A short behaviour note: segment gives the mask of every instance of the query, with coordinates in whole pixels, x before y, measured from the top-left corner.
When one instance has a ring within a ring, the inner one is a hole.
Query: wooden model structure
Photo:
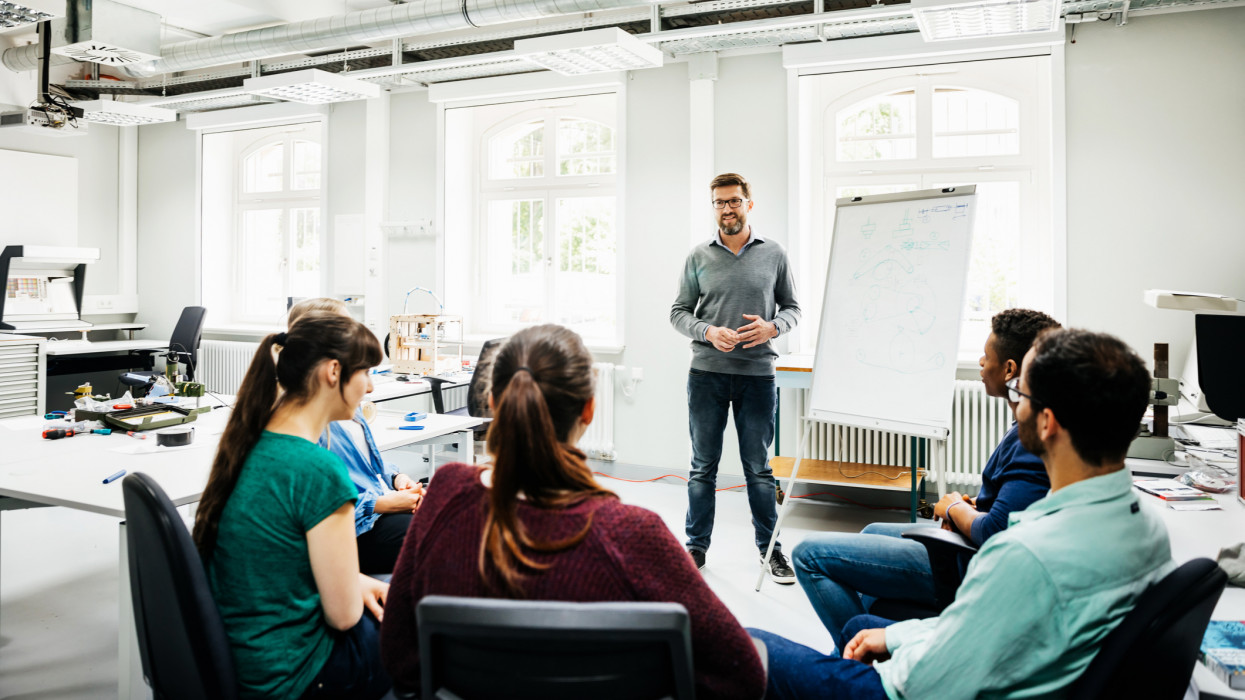
[[[438,375],[462,370],[463,329],[462,316],[415,314],[401,314],[390,317],[390,330],[388,352],[394,374]]]

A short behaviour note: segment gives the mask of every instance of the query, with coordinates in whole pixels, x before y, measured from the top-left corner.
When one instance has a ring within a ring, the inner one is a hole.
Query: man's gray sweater
[[[758,237],[753,233],[753,241],[737,256],[714,240],[696,246],[687,257],[677,297],[671,309],[670,320],[675,329],[692,339],[693,358],[691,368],[722,373],[759,376],[773,375],[777,354],[770,341],[747,350],[742,342],[729,352],[721,352],[704,338],[710,325],[738,329],[750,323],[742,314],[756,315],[775,324],[780,335],[790,332],[800,321],[800,309],[795,297],[794,282],[786,253],[778,243]]]

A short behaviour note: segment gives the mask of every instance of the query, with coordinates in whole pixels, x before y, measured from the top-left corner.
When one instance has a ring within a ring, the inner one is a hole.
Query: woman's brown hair
[[[591,515],[579,533],[560,541],[542,541],[531,538],[516,515],[520,492],[532,506],[550,509],[568,507],[595,496],[617,497],[596,483],[581,451],[566,442],[594,391],[592,358],[578,335],[562,326],[550,324],[528,328],[512,336],[497,353],[492,370],[493,419],[487,435],[487,447],[493,458],[492,484],[478,564],[481,576],[489,583],[489,566],[499,574],[508,595],[521,595],[522,568],[541,570],[546,568],[527,555],[523,549],[544,553],[561,551],[580,543],[593,525]]]
[[[216,453],[210,475],[197,509],[193,537],[202,558],[209,559],[215,547],[220,517],[237,483],[247,457],[260,438],[278,405],[287,403],[297,405],[307,402],[315,392],[314,371],[323,361],[336,360],[341,366],[340,393],[355,372],[378,365],[382,357],[378,341],[366,327],[354,320],[339,315],[311,314],[294,323],[288,332],[272,334],[264,338],[255,354],[244,378]]]

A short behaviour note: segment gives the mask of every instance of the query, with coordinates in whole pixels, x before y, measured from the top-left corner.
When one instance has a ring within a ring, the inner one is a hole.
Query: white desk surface
[[[138,350],[158,350],[167,348],[168,341],[139,339],[137,340],[122,340],[100,341],[69,340],[53,341],[46,343],[46,355],[69,355]]]
[[[1245,540],[1245,506],[1239,503],[1234,493],[1221,494],[1214,496],[1224,510],[1216,511],[1174,511],[1159,498],[1137,491],[1139,499],[1148,507],[1153,508],[1167,525],[1173,558],[1180,564],[1195,558],[1204,557],[1215,560],[1220,549]],[[1196,663],[1193,678],[1202,698],[1222,698],[1245,699],[1245,692],[1230,689],[1210,672],[1202,663]],[[1211,619],[1224,620],[1245,620],[1245,589],[1229,585],[1224,591]]]
[[[58,440],[46,440],[40,437],[45,421],[28,417],[0,420],[0,438],[6,458],[0,469],[0,495],[51,505],[63,506],[124,519],[124,508],[120,480],[104,485],[103,478],[123,469],[130,473],[145,472],[154,477],[177,506],[197,501],[206,483],[219,438],[229,417],[229,410],[215,410],[193,421],[196,432],[193,445],[177,448],[158,448],[153,438],[139,440],[117,433],[107,436],[84,434]],[[432,414],[419,423],[426,429],[417,431],[391,430],[388,426],[405,424],[402,413],[381,411],[372,427],[379,448],[383,451],[434,439],[469,429],[482,422],[477,418]]]
[[[145,323],[129,323],[108,323],[94,324],[84,327],[67,327],[53,325],[43,326],[27,326],[11,331],[0,331],[0,333],[82,333],[85,340],[85,334],[93,331],[122,330],[130,331],[143,330],[149,326]]]
[[[432,392],[430,383],[420,378],[412,378],[407,382],[398,381],[390,375],[373,375],[374,388],[372,392],[366,395],[364,399],[376,402],[381,402],[423,394]],[[443,391],[468,385],[472,376],[468,373],[460,376],[445,377],[454,383],[442,386]]]

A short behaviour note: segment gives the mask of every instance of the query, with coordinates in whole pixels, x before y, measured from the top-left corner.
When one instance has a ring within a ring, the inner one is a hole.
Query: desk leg
[[[459,439],[457,443],[458,447],[457,453],[459,462],[470,465],[474,463],[474,430],[465,430],[457,433]]]
[[[128,546],[126,532],[126,523],[122,521],[119,527],[119,596],[118,641],[119,660],[118,671],[118,696],[120,700],[151,700],[152,694],[142,675],[141,658],[137,645],[136,629],[132,603],[128,562]]]

